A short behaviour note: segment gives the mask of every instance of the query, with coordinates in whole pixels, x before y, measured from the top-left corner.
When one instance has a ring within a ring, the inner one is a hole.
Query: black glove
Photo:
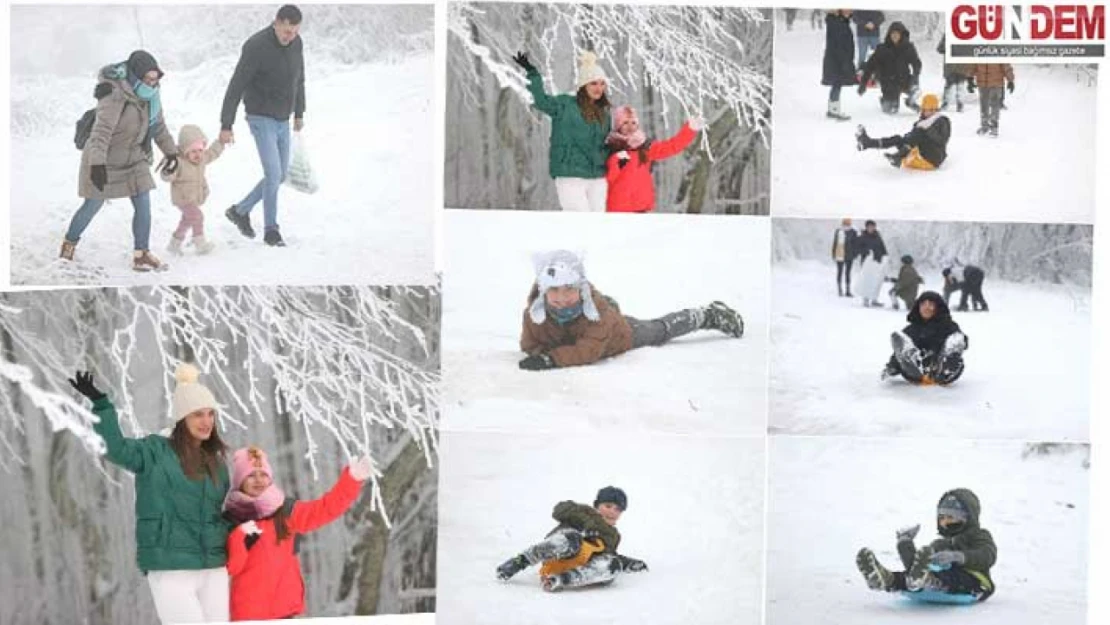
[[[177,171],[179,164],[177,154],[173,155],[169,155],[164,157],[156,171],[160,171],[168,175],[171,175]]]
[[[974,93],[977,87],[976,82],[974,77],[969,77],[967,81],[967,93]]]
[[[257,542],[260,538],[262,534],[247,534],[244,540],[245,548],[249,551]]]
[[[531,63],[527,54],[523,52],[519,52],[512,59],[527,73],[531,73],[537,70]]]
[[[554,368],[557,366],[553,358],[548,353],[540,353],[526,358],[519,362],[519,367],[524,370],[536,371]]]
[[[84,396],[93,401],[105,397],[105,394],[98,389],[93,383],[93,377],[91,372],[85,371],[77,371],[74,379],[68,380],[72,387]]]
[[[1013,94],[1015,88],[1015,84],[1013,80],[1007,82],[1007,91],[1011,94]]]
[[[90,169],[90,179],[94,187],[99,191],[103,191],[107,183],[108,178],[107,174],[106,165],[101,164],[99,165],[92,165]]]
[[[619,556],[621,560],[621,567],[623,572],[641,572],[648,571],[648,567],[646,563],[640,560],[624,556]]]

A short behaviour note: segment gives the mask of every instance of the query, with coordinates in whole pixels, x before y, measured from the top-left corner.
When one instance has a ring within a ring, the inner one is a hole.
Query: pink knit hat
[[[625,105],[614,108],[613,112],[613,129],[618,132],[622,124],[631,119],[637,118],[636,111],[630,106]]]
[[[241,488],[243,482],[250,474],[259,469],[273,481],[273,472],[265,452],[254,446],[238,449],[233,455],[232,462],[233,473],[231,486],[233,490]]]

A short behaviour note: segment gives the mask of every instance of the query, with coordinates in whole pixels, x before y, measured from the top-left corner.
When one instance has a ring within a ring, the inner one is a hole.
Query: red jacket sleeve
[[[358,497],[362,487],[362,483],[354,479],[350,474],[349,469],[345,468],[337,482],[328,493],[318,499],[310,501],[297,501],[294,505],[288,524],[291,531],[298,533],[306,533],[311,532],[335,520],[344,514]]]
[[[648,155],[650,160],[663,160],[679,154],[691,144],[696,136],[696,132],[686,123],[682,127],[677,134],[669,139],[653,142],[648,149]]]
[[[606,177],[608,184],[613,185],[620,177],[624,170],[624,169],[620,167],[618,153],[614,152],[607,160],[606,171]]]
[[[229,576],[233,577],[241,573],[245,566],[248,558],[249,553],[245,545],[246,535],[238,525],[229,536],[227,545],[228,553],[228,558],[226,566]]]

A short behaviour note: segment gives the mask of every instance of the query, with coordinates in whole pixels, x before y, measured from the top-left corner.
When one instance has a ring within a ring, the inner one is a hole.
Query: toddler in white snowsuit
[[[592,507],[571,501],[562,501],[554,507],[553,518],[560,524],[541,541],[497,567],[497,577],[505,582],[530,565],[542,563],[540,574],[543,590],[553,592],[568,588],[610,584],[621,572],[640,572],[649,570],[645,562],[617,554],[616,550],[620,542],[620,535],[615,526],[627,506],[627,498],[622,489],[610,486],[600,489]]]
[[[209,188],[206,177],[206,167],[223,153],[223,143],[218,141],[208,146],[206,137],[199,127],[192,125],[185,125],[180,130],[178,142],[178,151],[185,156],[178,161],[176,169],[167,172],[163,167],[160,172],[162,179],[171,183],[171,201],[183,214],[168,246],[169,251],[177,255],[181,255],[185,236],[191,229],[192,235],[192,243],[198,254],[207,254],[215,247],[206,238],[204,232],[204,218],[201,207],[208,198]]]

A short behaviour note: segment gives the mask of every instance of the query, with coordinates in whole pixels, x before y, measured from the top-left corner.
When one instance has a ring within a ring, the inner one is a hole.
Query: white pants
[[[225,622],[230,621],[229,606],[229,577],[225,567],[201,570],[151,571],[147,576],[158,616],[162,624]]]
[[[556,188],[560,205],[563,211],[574,212],[605,212],[608,188],[606,178],[580,178],[560,177],[555,179]]]
[[[880,290],[883,283],[883,264],[875,261],[869,257],[862,262],[861,278],[858,284],[857,294],[864,299],[874,301],[878,299]]]

